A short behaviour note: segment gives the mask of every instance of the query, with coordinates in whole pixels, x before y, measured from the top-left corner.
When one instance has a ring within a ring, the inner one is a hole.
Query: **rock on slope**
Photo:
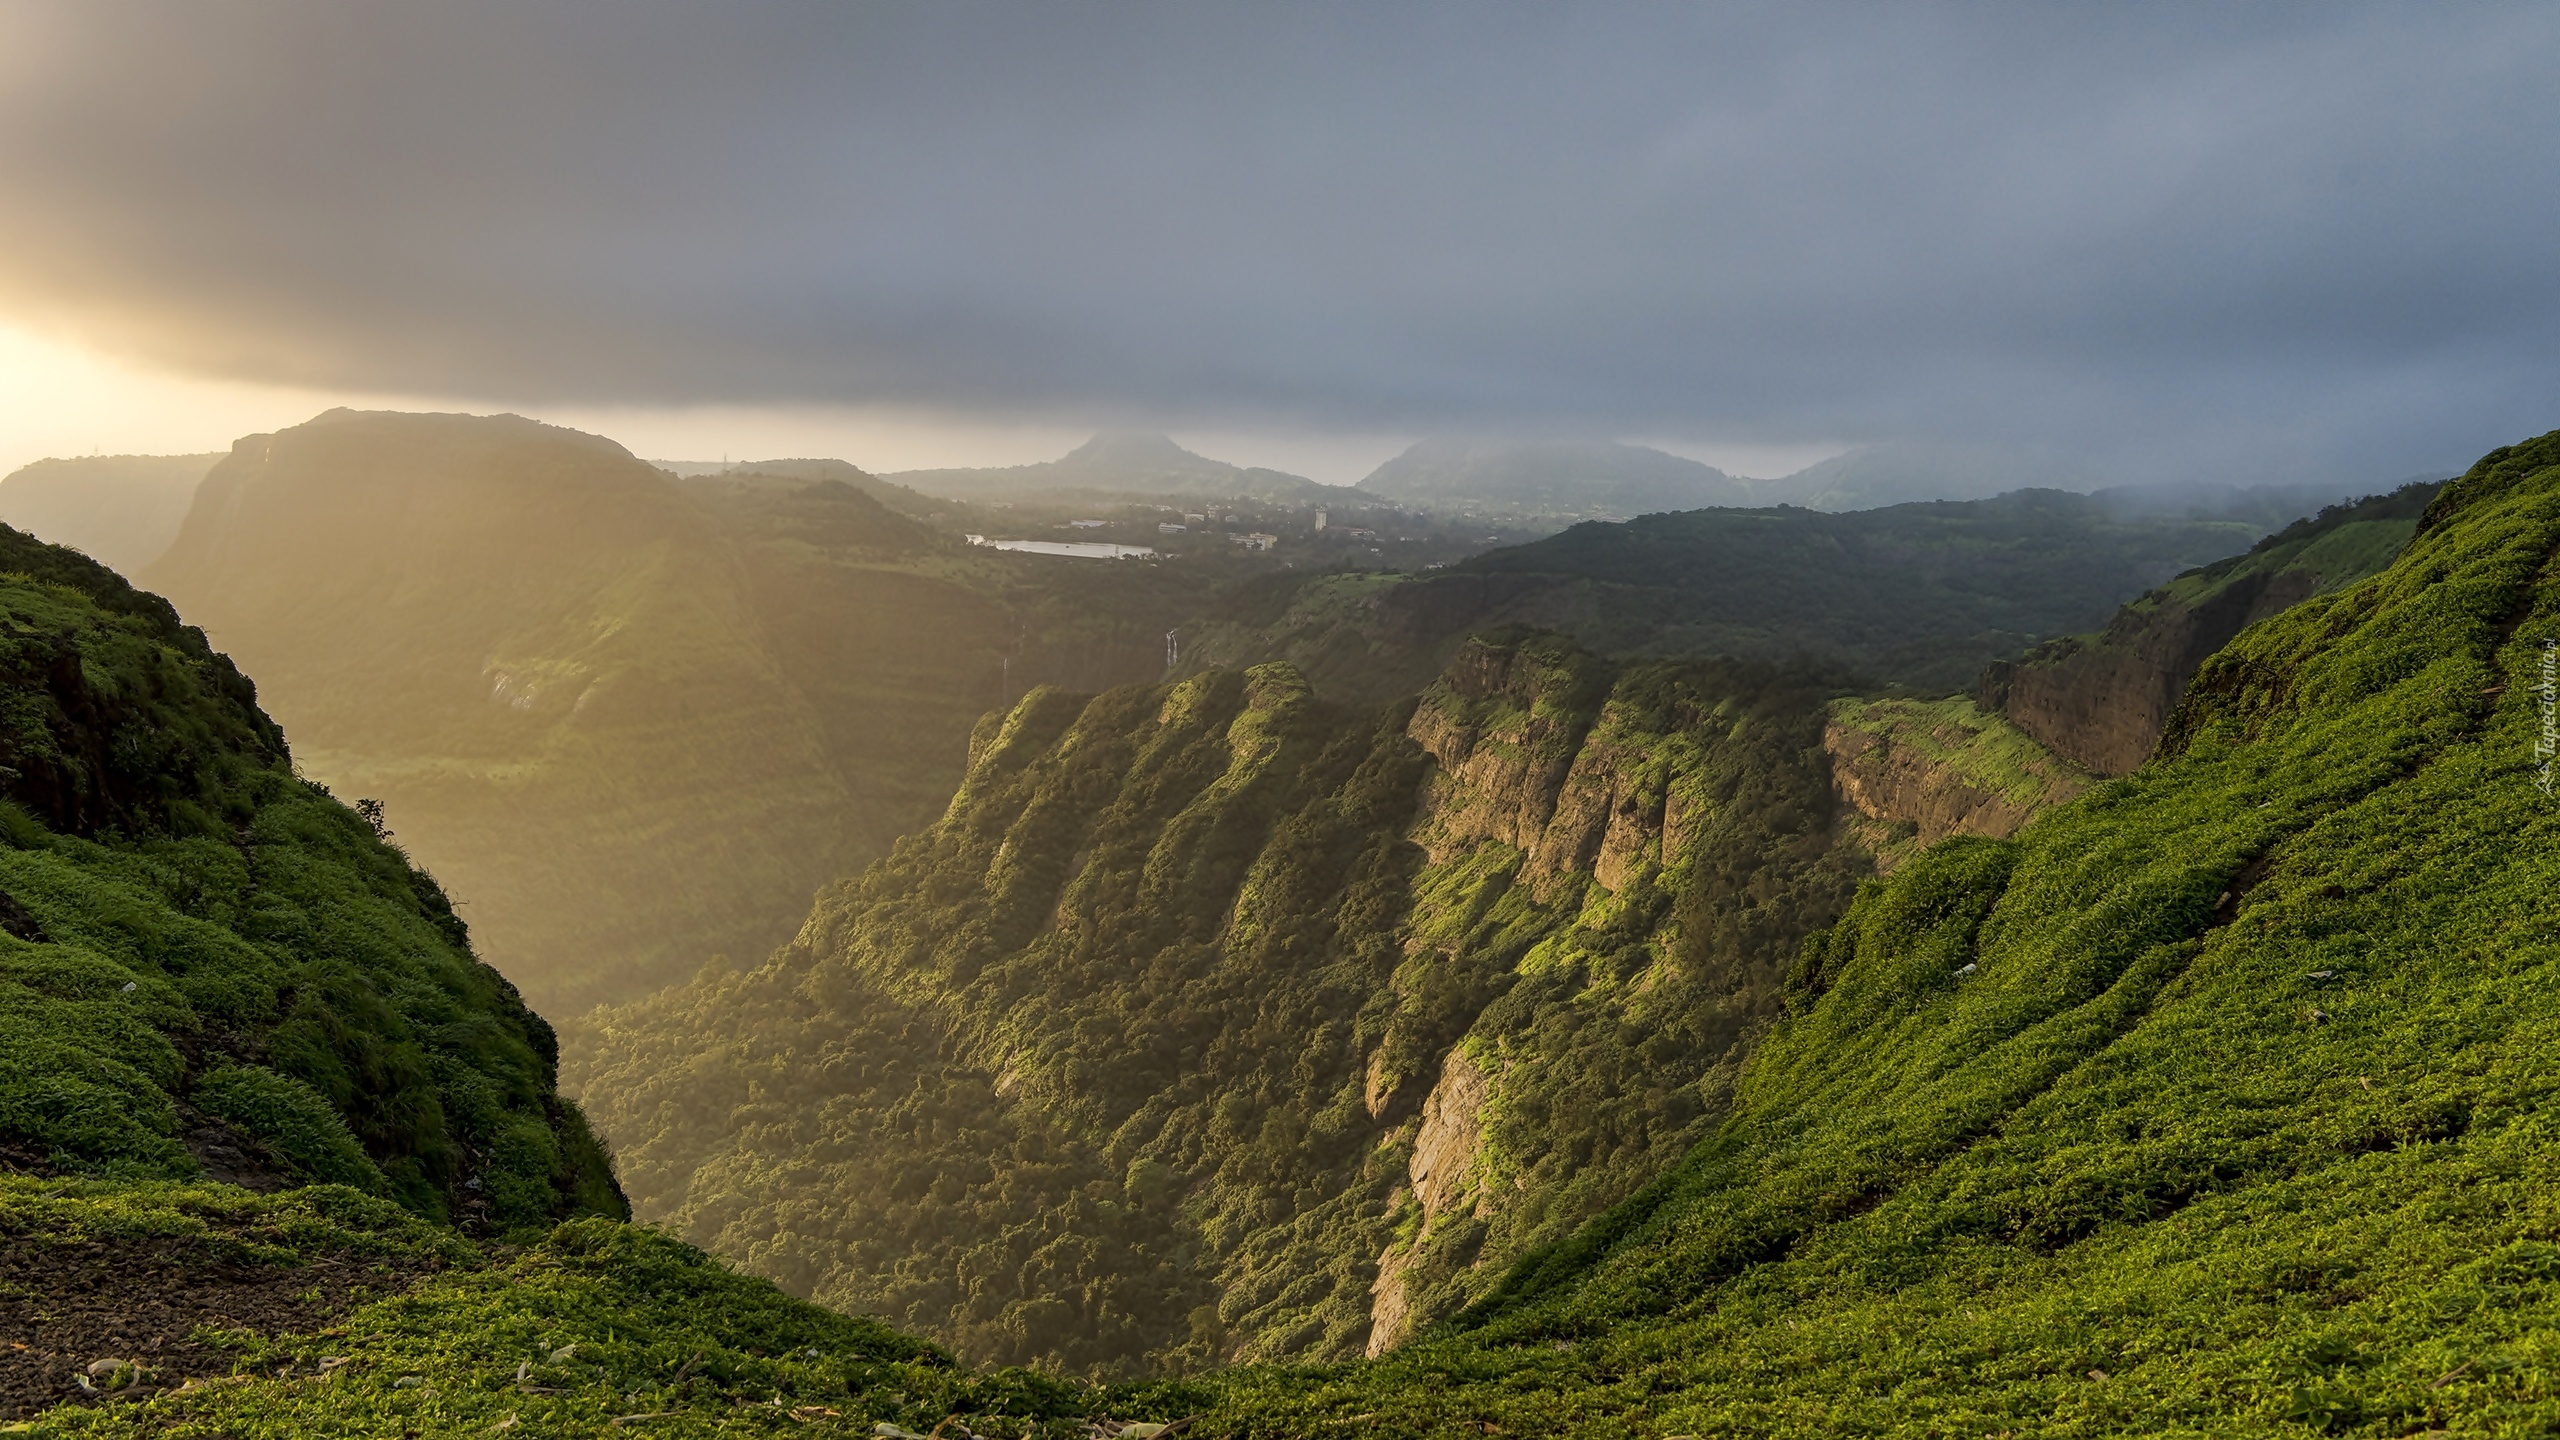
[[[2343,587],[2382,569],[2405,543],[2439,484],[2413,483],[2385,496],[2330,507],[2259,542],[2250,552],[2190,572],[2124,606],[2100,634],[2058,638],[2016,660],[1992,663],[1981,678],[1979,703],[2063,756],[2100,775],[2127,774],[2149,755],[2187,682],[2204,660],[2248,626],[2311,597]]]

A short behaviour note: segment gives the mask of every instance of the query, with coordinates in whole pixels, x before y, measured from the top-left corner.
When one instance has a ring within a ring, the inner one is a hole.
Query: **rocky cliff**
[[[1868,824],[1863,829],[1880,871],[1890,871],[1909,855],[1955,833],[2007,838],[2040,812],[2082,793],[2096,777],[2046,750],[2018,728],[1964,700],[1842,699],[1831,704],[1823,744],[1832,761],[1834,784],[1845,804]]]
[[[1977,701],[2057,753],[2101,776],[2126,774],[2147,759],[2188,682],[2205,660],[2249,626],[2319,594],[2343,587],[2381,570],[2407,540],[2438,485],[2414,484],[2388,495],[2330,508],[2259,543],[2250,552],[2186,574],[2122,607],[2102,632],[2051,641],[2015,661],[1994,662],[1983,673]]]
[[[964,783],[940,822],[822,900],[797,942],[754,971],[719,973],[608,1017],[575,1062],[644,1215],[820,1299],[920,1326],[976,1357],[1097,1371],[1376,1352],[1486,1292],[1510,1262],[1630,1194],[1711,1126],[1802,936],[1844,905],[1863,862],[1839,827],[1821,740],[1826,688],[1799,673],[1732,663],[1610,664],[1550,635],[1473,641],[1421,697],[1378,712],[1329,705],[1286,665],[1077,697],[1043,690],[981,726]]]

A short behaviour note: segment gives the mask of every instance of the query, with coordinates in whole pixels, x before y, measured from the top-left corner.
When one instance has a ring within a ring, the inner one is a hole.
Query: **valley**
[[[1400,1431],[1653,1411],[1585,1367],[1633,1368],[1695,1431],[1749,1427],[1756,1285],[1843,1324],[1926,1328],[1802,1256],[1920,1267],[1970,1264],[1909,1223],[2006,1144],[2055,1144],[1960,1114],[2042,1115],[2147,1026],[2222,942],[2266,866],[2224,886],[2193,942],[2186,893],[2272,821],[2205,819],[2235,785],[2294,815],[2397,802],[2391,761],[2276,762],[2294,684],[2361,685],[2358,655],[2446,603],[2548,501],[2560,464],[2502,453],[2462,482],[2338,506],[2248,546],[2250,521],[2043,493],[1870,512],[1708,511],[1575,529],[1430,575],[1309,572],[1240,552],[1220,570],[991,555],[952,532],[970,504],[806,460],[677,477],[599,439],[513,420],[341,414],[234,449],[150,573],[260,676],[307,773],[369,800],[355,836],[463,855],[449,924],[564,1022],[537,1026],[550,1190],[492,1190],[486,1139],[442,1160],[293,1042],[186,1040],[156,1092],[185,1144],[12,1129],[22,1172],[78,1177],[156,1152],[182,1211],[202,1178],[374,1192],[286,1250],[416,1254],[397,1301],[350,1295],[292,1321],[426,1341],[413,1369],[501,1363],[433,1313],[521,1335],[531,1260],[438,1236],[537,1232],[495,1202],[575,1217],[537,1252],[679,1340],[585,1341],[678,1421],[755,1373],[804,1398],[795,1425],[931,1402],[1031,1431],[1104,1412],[1294,1434],[1354,1407]],[[2103,1198],[1984,1235],[2097,1264],[2115,1225],[2171,1224],[2183,1211]],[[153,1399],[138,1414],[408,1414],[401,1398],[259,1390]],[[116,1231],[135,1203],[107,1181],[0,1200]],[[785,1371],[761,1370],[731,1311],[827,1341]],[[1784,559],[1848,547],[1859,557],[1813,606],[1778,578]],[[174,1347],[132,1364],[147,1397],[214,1362]],[[36,545],[22,562],[127,603],[102,570]],[[53,900],[29,910],[38,951],[91,932]],[[2352,722],[2377,757],[2431,742],[2370,717]],[[1026,1367],[1048,1388],[987,1392],[968,1367]],[[718,1378],[654,1357],[670,1346],[734,1355]],[[1994,1205],[2039,1214],[2033,1181],[1987,1179]],[[114,822],[144,836],[202,824],[176,808]],[[212,895],[184,877],[151,882],[193,917]],[[834,1318],[862,1314],[949,1348],[926,1350]],[[2248,1167],[2173,1192],[2254,1194]],[[2502,644],[2536,613],[2503,598]],[[350,996],[403,992],[358,970]],[[1477,1355],[1511,1378],[1478,1395]],[[192,1037],[203,1010],[151,1022]],[[2072,1331],[2015,1342],[2041,1357]]]

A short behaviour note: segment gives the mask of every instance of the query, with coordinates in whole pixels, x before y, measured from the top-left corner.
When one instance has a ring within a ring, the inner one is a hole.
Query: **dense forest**
[[[1986,501],[1917,503],[1835,515],[1795,508],[1699,510],[1642,516],[1624,523],[1585,522],[1545,540],[1494,550],[1433,574],[1276,576],[1226,596],[1187,654],[1195,667],[1288,659],[1326,692],[1382,699],[1419,689],[1467,636],[1510,623],[1555,630],[1605,654],[1640,656],[1715,654],[1814,660],[1884,684],[1942,693],[1968,688],[1984,665],[2046,639],[2098,626],[2118,604],[2183,571],[2243,550],[2264,531],[2257,518],[2131,507],[2099,497],[2029,489]]]
[[[860,878],[827,892],[799,938],[760,968],[721,971],[603,1018],[569,1062],[650,1218],[834,1306],[927,1330],[972,1359],[1109,1374],[1267,1358],[1332,1358],[1376,1349],[1479,1296],[1507,1263],[1630,1194],[1712,1124],[1799,940],[1844,905],[1858,860],[1841,850],[1821,745],[1825,682],[1808,674],[1724,661],[1614,666],[1551,636],[1478,641],[1419,699],[1372,713],[1328,705],[1284,664],[1081,698],[1045,689],[980,725],[968,775],[945,818]]]

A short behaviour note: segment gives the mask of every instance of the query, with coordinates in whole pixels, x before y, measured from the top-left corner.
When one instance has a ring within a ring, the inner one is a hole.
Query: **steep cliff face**
[[[1419,700],[1378,713],[1329,706],[1285,665],[1075,698],[1044,690],[980,727],[967,776],[943,819],[863,877],[827,893],[798,941],[755,972],[718,974],[609,1017],[577,1064],[645,1215],[827,1301],[923,1327],[977,1357],[1097,1371],[1373,1352],[1485,1292],[1509,1262],[1633,1192],[1712,1123],[1801,937],[1844,905],[1860,863],[1834,822],[1819,683],[1781,670],[1730,664],[1609,665],[1550,635],[1476,641]]]
[[[1866,835],[1880,872],[1888,872],[1913,853],[1955,833],[2007,838],[2040,812],[2082,793],[2096,777],[2045,749],[2013,725],[1962,700],[1933,701],[1841,699],[1831,705],[1823,737],[1840,798],[1870,825]]]
[[[2270,537],[2250,552],[2185,575],[2121,608],[2102,633],[2054,640],[2013,662],[1995,662],[1984,671],[1977,701],[2067,759],[2099,775],[2125,775],[2148,758],[2185,686],[2203,662],[2247,627],[2319,594],[2343,587],[2381,570],[2407,540],[2437,486],[2413,485],[2388,495],[2330,509]]]

